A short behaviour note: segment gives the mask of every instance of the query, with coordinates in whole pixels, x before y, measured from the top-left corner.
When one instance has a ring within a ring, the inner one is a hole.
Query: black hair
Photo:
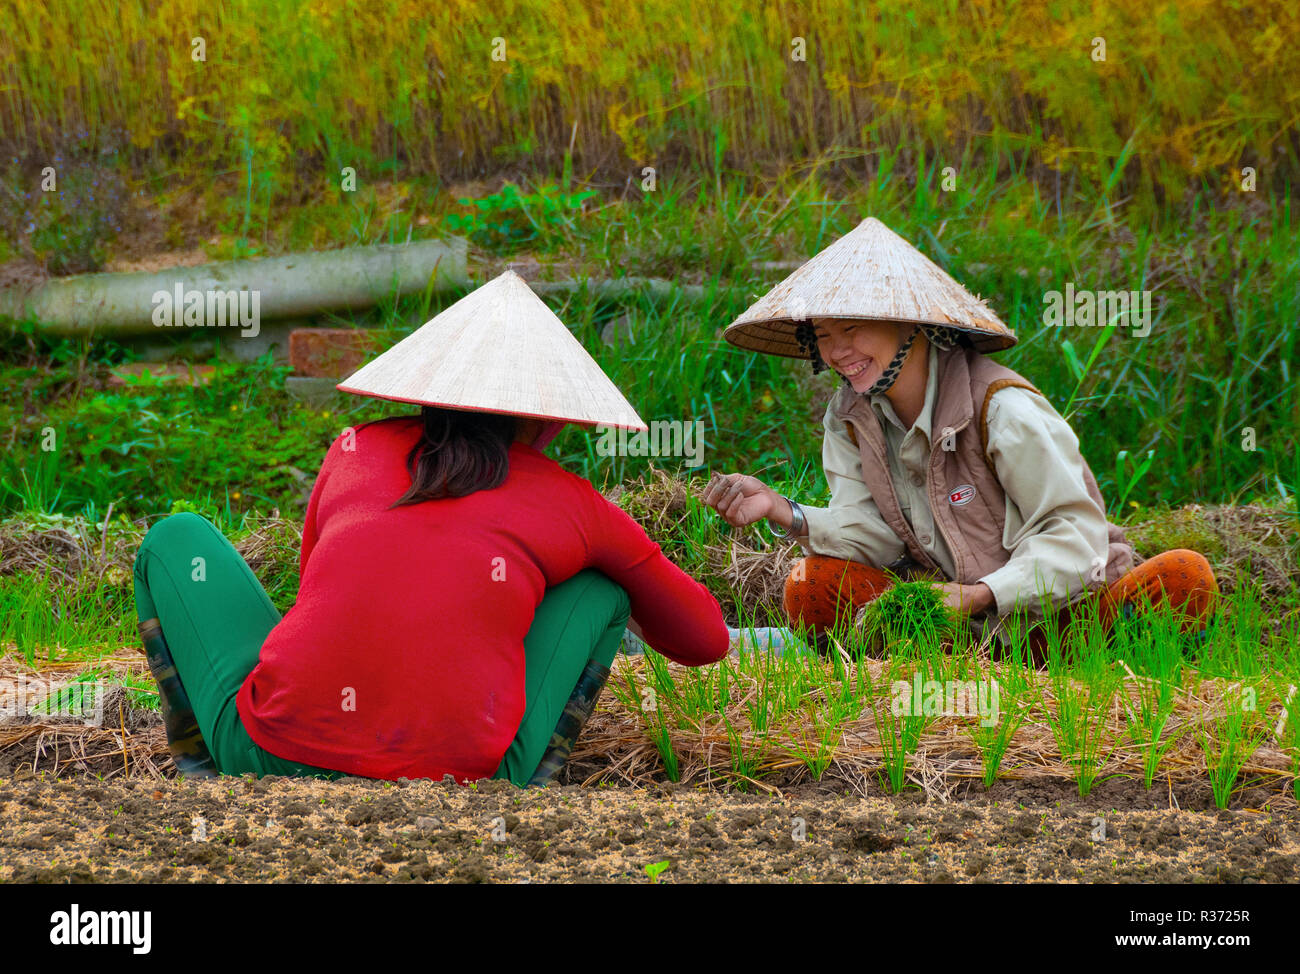
[[[500,486],[508,476],[508,451],[517,433],[518,417],[506,414],[449,409],[422,405],[420,417],[423,423],[422,435],[407,455],[407,467],[412,479],[411,487],[392,507],[402,506],[445,497],[459,497]]]

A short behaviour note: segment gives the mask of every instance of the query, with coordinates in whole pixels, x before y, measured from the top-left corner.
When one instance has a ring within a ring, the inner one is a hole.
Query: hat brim
[[[895,318],[837,313],[833,315],[812,314],[802,318],[784,317],[768,317],[748,321],[738,320],[724,330],[723,336],[729,343],[748,350],[786,357],[807,360],[811,357],[803,351],[796,338],[796,328],[802,322],[821,317],[832,317],[845,320],[876,321],[894,324],[927,324],[966,334],[975,349],[981,352],[995,352],[1007,349],[1017,344],[1018,338],[1011,330],[995,333],[936,320],[920,321],[909,318]]]
[[[598,423],[586,418],[567,417],[550,414],[545,415],[504,409],[481,409],[462,404],[444,403],[396,396],[354,389],[341,382],[334,387],[339,391],[363,396],[414,405],[435,407],[460,411],[501,414],[564,423],[573,423],[578,425],[592,427],[601,426],[634,430],[648,431],[649,427],[644,424],[638,426],[618,423]]]

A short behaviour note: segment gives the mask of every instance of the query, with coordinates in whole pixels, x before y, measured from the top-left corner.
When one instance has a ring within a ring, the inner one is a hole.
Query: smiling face
[[[852,319],[818,318],[813,320],[819,355],[827,365],[848,378],[855,392],[863,393],[877,381],[898,350],[903,339],[899,326],[888,322]]]

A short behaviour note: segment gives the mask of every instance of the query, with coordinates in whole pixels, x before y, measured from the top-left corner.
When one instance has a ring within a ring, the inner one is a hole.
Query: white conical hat
[[[924,323],[967,332],[978,351],[999,351],[1017,343],[1016,335],[981,301],[909,243],[875,218],[867,218],[848,234],[823,250],[752,305],[724,331],[724,339],[740,347],[769,354],[807,358],[796,339],[796,323],[813,318],[849,318]]]
[[[578,340],[517,273],[508,270],[455,303],[337,385],[340,391],[409,403],[525,416],[558,421],[646,430],[648,427]]]

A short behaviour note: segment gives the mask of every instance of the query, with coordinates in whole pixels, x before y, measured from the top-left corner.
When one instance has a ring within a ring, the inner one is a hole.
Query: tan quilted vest
[[[1006,564],[1011,554],[1002,546],[1007,499],[987,452],[987,414],[990,398],[1000,389],[1015,385],[1043,395],[1023,377],[972,349],[955,348],[941,351],[931,346],[930,353],[939,355],[938,385],[931,431],[932,451],[927,476],[927,492],[936,524],[952,552],[958,583],[971,584]],[[844,422],[861,455],[863,479],[882,516],[903,543],[912,559],[925,569],[940,569],[921,547],[900,508],[891,478],[883,429],[868,400],[843,384],[832,401],[834,414]],[[1121,528],[1108,521],[1109,555],[1105,570],[1106,583],[1113,582],[1134,566],[1134,553]],[[1104,516],[1105,506],[1092,472],[1084,460],[1085,488]],[[1090,564],[1078,567],[1088,587],[1098,584]]]

